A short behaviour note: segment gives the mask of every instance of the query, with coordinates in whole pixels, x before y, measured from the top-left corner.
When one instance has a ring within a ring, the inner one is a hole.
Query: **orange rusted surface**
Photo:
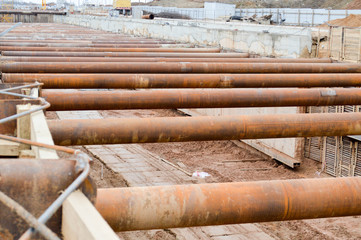
[[[361,105],[361,89],[357,88],[323,88],[321,89],[221,89],[223,90],[215,89],[207,90],[203,89],[193,90],[186,89],[180,90],[157,90],[135,91],[84,91],[68,90],[64,91],[42,90],[42,96],[51,104],[50,111],[73,110],[96,110],[131,109],[151,109],[174,108],[219,108],[242,107],[310,106],[354,105]]]
[[[277,221],[361,215],[361,178],[327,178],[323,179],[307,179],[272,181],[202,184],[147,187],[125,188],[98,189],[96,207],[100,213],[115,231],[120,231],[154,229],[229,224]]]
[[[187,52],[200,53],[204,52],[213,53],[217,53],[221,50],[217,48],[156,48],[156,46],[152,48],[148,46],[144,47],[145,46],[135,48],[133,47],[116,47],[112,48],[92,47],[81,47],[83,48],[77,47],[32,47],[10,46],[0,46],[0,51],[46,51],[69,52]]]
[[[288,87],[336,87],[361,86],[361,74],[266,74],[20,74],[2,73],[2,81],[9,83],[22,83],[32,81],[37,81],[45,84],[42,88],[137,88],[255,88]]]
[[[75,169],[75,160],[53,159],[0,159],[0,190],[20,204],[31,213],[35,216],[39,216],[47,209],[50,204],[56,200],[60,192],[67,188],[73,182],[77,176]],[[11,233],[11,237],[4,239],[18,239],[29,227],[27,223],[0,202],[0,236],[5,232]],[[49,220],[47,224],[51,229],[57,233],[61,233],[61,210],[58,210],[54,216]]]
[[[109,144],[136,143],[197,141],[249,139],[275,138],[331,136],[361,135],[361,113],[329,113],[325,114],[292,114],[270,115],[225,116],[219,117],[180,117],[104,119],[52,120],[47,123],[56,145],[86,145]]]
[[[108,58],[104,57],[49,57],[43,56],[45,57],[9,56],[0,56],[0,61],[5,62],[225,62],[223,63],[232,62],[258,62],[283,63],[332,63],[331,59],[326,58],[318,59],[311,59],[307,58],[299,59],[285,59],[263,58],[245,58],[247,57],[239,58],[180,58],[171,58],[143,57],[112,57]]]
[[[10,73],[361,73],[361,64],[356,64],[352,63],[348,64],[344,63],[340,64],[334,63],[203,63],[195,62],[191,63],[181,62],[180,63],[172,62],[163,63],[159,62],[153,63],[147,62],[146,64],[141,62],[126,63],[106,62],[58,62],[54,63],[44,62],[37,62],[33,63],[27,62],[19,62],[15,63],[4,63],[0,64],[0,68],[1,72]]]
[[[44,51],[2,51],[1,54],[3,56],[36,56],[41,57],[39,56],[48,57],[156,57],[179,58],[246,58],[250,55],[247,53],[212,53],[204,52],[200,53],[184,52],[66,52]]]

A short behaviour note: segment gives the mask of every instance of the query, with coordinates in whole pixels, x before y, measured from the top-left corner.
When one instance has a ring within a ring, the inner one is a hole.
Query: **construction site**
[[[31,239],[95,239],[211,240],[280,239],[361,239],[361,144],[361,89],[361,16],[347,12],[346,17],[329,21],[315,28],[318,13],[312,12],[312,23],[309,27],[290,25],[272,24],[273,19],[242,22],[200,19],[170,19],[150,11],[149,6],[138,6],[133,9],[133,16],[102,16],[61,11],[24,11],[8,9],[0,11],[0,73],[0,240]],[[302,13],[298,11],[298,23],[302,23]],[[333,13],[328,11],[328,19],[333,19]],[[142,17],[134,17],[137,11]]]

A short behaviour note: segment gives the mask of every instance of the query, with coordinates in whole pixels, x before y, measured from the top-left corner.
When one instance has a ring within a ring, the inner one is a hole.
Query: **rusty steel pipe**
[[[150,20],[154,19],[154,15],[153,14],[150,14],[146,15],[142,15],[142,19],[152,19]]]
[[[54,48],[61,47],[84,47],[105,48],[129,48],[127,47],[136,48],[140,48],[169,47],[189,46],[193,46],[195,45],[180,43],[173,43],[169,44],[157,42],[158,43],[136,43],[130,42],[113,44],[99,43],[70,43],[66,42],[58,43],[26,43],[22,42],[12,43],[2,43],[0,40],[0,49],[2,46],[6,46],[33,47],[56,47]]]
[[[63,91],[43,90],[42,95],[52,106],[46,110],[53,111],[76,110],[106,110],[129,109],[142,109],[207,108],[259,107],[296,106],[321,106],[344,105],[361,105],[361,89],[353,88],[346,89],[342,88],[324,88],[322,89],[224,89],[220,90],[216,89],[208,90],[158,90],[136,91],[81,91],[69,90]]]
[[[24,46],[24,44],[35,44],[31,46],[33,46],[45,44],[55,44],[60,43],[60,44],[64,43],[69,44],[67,43],[78,44],[126,44],[130,43],[135,44],[159,44],[157,43],[166,44],[175,44],[178,42],[166,40],[143,39],[137,40],[139,39],[129,39],[128,41],[120,40],[116,41],[98,40],[0,40],[0,44],[4,46]]]
[[[1,78],[4,83],[25,83],[31,81],[37,81],[44,84],[42,88],[58,88],[62,89],[71,88],[247,88],[302,87],[306,88],[313,87],[338,87],[361,86],[361,74],[13,74],[3,73]]]
[[[49,205],[57,199],[59,192],[65,189],[76,179],[77,175],[75,168],[75,160],[53,159],[0,159],[0,189],[34,215],[39,216],[47,209]],[[18,239],[21,235],[29,226],[23,221],[18,219],[18,217],[0,203],[0,236],[5,237],[2,239]],[[53,231],[60,233],[61,223],[61,211],[59,210],[50,220],[47,224]],[[4,236],[3,233],[10,234]]]
[[[23,47],[38,47],[45,48],[43,47],[50,48],[64,48],[62,47],[71,48],[104,48],[181,48],[179,47],[184,48],[193,46],[195,45],[187,44],[169,44],[157,43],[151,44],[147,43],[139,44],[135,43],[113,44],[84,44],[68,43],[64,43],[42,44],[27,44],[23,43],[25,44],[15,44],[11,47]],[[6,44],[2,44],[0,41],[0,49],[3,47],[8,47],[8,45]]]
[[[148,58],[144,57],[140,58],[134,57],[125,57],[121,58],[117,57],[112,57],[108,58],[104,57],[22,57],[2,56],[0,59],[1,62],[221,62],[225,63],[230,62],[244,62],[277,63],[332,63],[332,60],[328,58],[312,59],[305,58],[297,59],[287,59],[279,58],[281,59],[267,58],[162,58]]]
[[[144,47],[142,48],[133,48],[129,47],[117,48],[109,48],[81,47],[83,48],[75,47],[29,47],[7,46],[1,46],[0,51],[45,51],[68,52],[181,52],[204,53],[219,53],[221,49],[215,48],[155,48]]]
[[[0,63],[0,71],[7,73],[357,73],[361,72],[361,64],[356,64],[316,63],[199,63],[195,62],[191,63],[177,63],[173,62],[163,63],[159,62],[153,63],[143,63],[139,62],[129,63],[102,62],[72,63],[56,62],[58,63],[36,63],[23,62],[19,63]]]
[[[1,54],[3,56],[36,56],[41,57],[39,56],[46,57],[156,57],[179,58],[245,58],[249,57],[249,53],[186,53],[176,52],[178,53],[172,52],[52,52],[47,52],[19,51],[2,51]]]
[[[127,143],[177,142],[194,141],[228,140],[247,139],[278,138],[301,137],[328,136],[336,136],[357,135],[361,135],[361,113],[328,113],[326,114],[299,114],[265,115],[232,116],[212,117],[172,117],[156,118],[100,119],[72,120],[54,120],[48,121],[49,128],[56,145],[62,145],[66,146],[75,145],[122,144]]]
[[[361,177],[341,178],[305,179],[247,182],[202,184],[144,187],[98,189],[96,205],[97,210],[115,231],[145,230],[214,225],[280,221],[361,215]]]

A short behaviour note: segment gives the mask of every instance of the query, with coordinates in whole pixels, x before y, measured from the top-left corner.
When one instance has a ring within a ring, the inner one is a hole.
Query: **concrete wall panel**
[[[68,16],[54,16],[54,21],[60,23],[64,23],[76,25],[102,30],[145,37],[172,40],[189,43],[216,47],[220,47],[226,50],[232,50],[242,52],[248,52],[265,56],[288,57],[294,58],[301,57],[305,50],[310,54],[312,45],[311,30],[297,27],[262,25],[233,23],[215,22],[202,22],[186,20],[165,20],[167,19],[152,20],[121,18],[115,18],[79,15],[70,15]]]

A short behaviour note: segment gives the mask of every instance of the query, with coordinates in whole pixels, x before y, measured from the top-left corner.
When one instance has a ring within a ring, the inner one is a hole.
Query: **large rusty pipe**
[[[77,176],[75,169],[75,160],[53,159],[0,159],[0,190],[16,201],[35,216],[40,216],[47,208],[50,204],[56,200],[60,192],[67,188],[73,182]],[[18,239],[21,235],[29,226],[14,213],[9,209],[0,203],[0,239]],[[50,228],[60,234],[61,220],[61,212],[59,209],[47,224]]]
[[[361,105],[361,89],[355,88],[343,89],[345,88],[324,88],[322,89],[224,89],[220,90],[216,89],[206,90],[157,90],[135,91],[82,91],[68,90],[64,91],[46,90],[42,90],[42,95],[52,106],[46,110],[54,111],[75,110],[106,110],[131,109],[196,108],[221,108],[244,107],[308,106],[356,105]]]
[[[0,44],[4,46],[23,46],[27,44],[32,44],[32,46],[37,46],[45,44],[56,44],[60,43],[61,44],[65,43],[68,44],[68,43],[75,44],[126,44],[130,43],[135,44],[160,44],[158,43],[165,44],[176,44],[176,42],[174,41],[163,40],[145,39],[129,39],[128,41],[120,40],[116,41],[98,40],[0,40]]]
[[[2,81],[6,83],[23,83],[31,81],[37,81],[44,84],[43,88],[114,88],[261,88],[284,87],[338,87],[361,86],[361,74],[12,74],[2,73]]]
[[[56,47],[54,48],[61,47],[81,47],[79,48],[85,47],[90,48],[88,47],[101,48],[154,48],[158,47],[163,48],[172,47],[170,48],[183,46],[184,47],[190,47],[193,45],[189,44],[178,44],[174,43],[170,44],[160,43],[135,43],[131,42],[114,44],[92,43],[69,43],[65,42],[61,43],[20,43],[22,42],[14,43],[2,43],[0,40],[0,49],[4,46],[14,46],[25,47]]]
[[[150,14],[146,15],[142,15],[142,19],[154,19],[154,15],[153,14]]]
[[[87,145],[110,144],[166,142],[202,141],[248,139],[277,138],[302,137],[361,135],[361,113],[328,113],[326,114],[299,114],[265,115],[232,116],[212,117],[167,117],[161,118],[97,119],[75,120],[54,120],[48,121],[49,128],[53,137],[55,144],[67,146],[72,145]]]
[[[129,63],[102,62],[72,63],[57,62],[57,63],[38,62],[36,63],[22,62],[20,63],[4,63],[0,64],[0,71],[7,73],[357,73],[361,72],[361,64],[354,64],[318,63],[197,63],[199,62],[187,63],[183,62],[177,63],[173,62],[163,63],[159,62],[153,63],[148,62],[146,63],[139,62]]]
[[[121,58],[117,57],[106,58],[104,57],[20,57],[2,56],[0,59],[1,62],[221,62],[225,63],[230,62],[261,62],[268,63],[266,62],[275,63],[332,63],[332,60],[329,58],[311,59],[307,58],[295,59],[287,59],[281,58],[277,59],[273,58],[150,58],[142,57],[144,58],[128,57]]]
[[[170,52],[53,52],[55,51],[49,52],[17,51],[2,51],[1,56],[26,56],[59,57],[156,57],[179,58],[242,58],[249,57],[249,53],[192,53]]]
[[[84,47],[81,48],[77,47],[21,47],[13,46],[15,47],[5,46],[1,46],[0,51],[45,51],[68,52],[179,52],[208,53],[217,53],[221,50],[217,48],[148,48],[150,47],[136,48],[127,47],[119,48],[106,48]]]
[[[350,177],[348,178],[334,178],[312,179],[282,180],[250,182],[222,183],[144,187],[98,189],[96,205],[97,210],[115,231],[120,231],[160,229],[199,226],[261,222],[280,221],[361,215],[361,178]]]

